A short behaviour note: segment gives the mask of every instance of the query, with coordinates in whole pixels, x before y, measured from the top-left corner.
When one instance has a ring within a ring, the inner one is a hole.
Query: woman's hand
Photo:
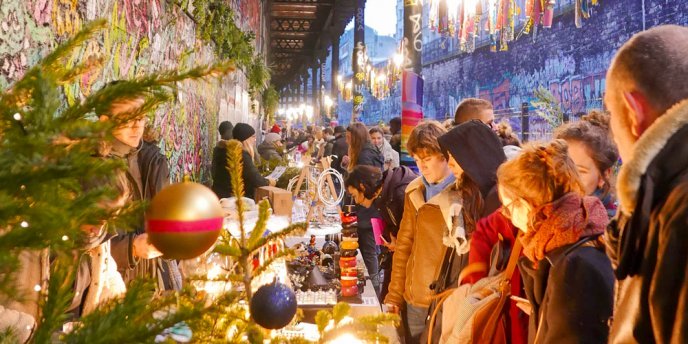
[[[276,186],[277,180],[271,178],[267,178],[268,182],[269,182],[269,186],[274,186],[272,187]]]
[[[347,155],[346,155],[342,158],[341,165],[343,167],[348,167],[350,160],[349,156]]]

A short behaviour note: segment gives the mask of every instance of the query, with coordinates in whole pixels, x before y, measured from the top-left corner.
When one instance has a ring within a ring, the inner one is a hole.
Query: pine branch
[[[264,262],[263,264],[253,271],[253,276],[259,276],[270,268],[272,264],[279,260],[295,256],[295,252],[292,250],[285,250],[279,252],[273,257]]]
[[[73,285],[75,277],[75,269],[79,263],[72,255],[71,257],[66,254],[60,254],[51,265],[47,293],[41,295],[42,297],[39,303],[41,311],[41,318],[40,323],[33,335],[32,342],[39,343],[49,343],[54,332],[60,329],[67,319],[65,312],[73,297]]]
[[[279,232],[271,233],[266,236],[259,238],[255,244],[249,247],[248,246],[248,251],[252,253],[259,249],[265,245],[269,242],[284,238],[289,236],[301,234],[305,232],[308,227],[308,223],[304,222],[296,223],[290,225],[281,231]]]
[[[270,205],[267,200],[263,200],[258,203],[259,209],[259,214],[258,219],[252,231],[247,243],[248,247],[253,247],[256,243],[265,233],[266,228],[268,219],[270,215]]]

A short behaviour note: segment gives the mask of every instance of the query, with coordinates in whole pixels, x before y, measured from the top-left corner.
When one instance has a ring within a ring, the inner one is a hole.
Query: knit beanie
[[[249,124],[243,123],[237,123],[234,128],[232,132],[232,134],[233,138],[239,141],[244,141],[249,138],[255,134],[255,129],[251,126]]]
[[[271,129],[270,131],[271,133],[275,133],[280,134],[281,132],[281,128],[276,124],[274,124]]]

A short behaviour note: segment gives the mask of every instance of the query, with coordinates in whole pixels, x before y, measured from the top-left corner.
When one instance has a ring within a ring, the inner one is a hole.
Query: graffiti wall
[[[602,107],[602,97],[605,90],[605,74],[615,52],[633,34],[643,29],[643,19],[646,28],[666,23],[688,25],[688,1],[670,0],[659,2],[646,2],[644,17],[641,1],[606,0],[600,2],[600,6],[594,8],[591,18],[585,21],[582,28],[576,30],[572,11],[555,19],[552,29],[539,31],[537,36],[524,36],[510,45],[507,52],[490,53],[486,46],[471,53],[443,59],[434,58],[433,62],[424,61],[425,93],[425,117],[441,119],[452,116],[458,103],[465,97],[477,97],[490,100],[498,112],[503,114],[520,113],[522,103],[529,103],[533,98],[533,91],[541,86],[549,90],[561,104],[563,111],[571,115]],[[548,131],[538,119],[531,116],[531,131]],[[511,122],[518,131],[521,125],[520,118],[515,118]]]
[[[75,103],[112,80],[129,78],[157,71],[190,68],[198,65],[215,63],[213,49],[197,39],[193,22],[180,8],[162,0],[0,0],[0,87],[4,89],[60,42],[79,31],[85,22],[100,18],[108,19],[109,26],[102,36],[90,42],[72,58],[74,64],[92,55],[101,55],[108,58],[102,69],[85,76],[66,90],[66,102]],[[223,120],[258,124],[257,115],[251,113],[246,79],[242,74],[232,74],[220,81],[206,82],[186,82],[180,86],[177,99],[159,110],[150,125],[159,136],[159,145],[169,160],[173,180],[179,180],[184,175],[189,175],[203,182],[209,181],[209,166],[213,147],[217,139],[217,124]],[[263,21],[261,0],[235,1],[234,8],[241,26],[256,33],[258,43],[261,39]]]
[[[566,113],[573,116],[578,113],[602,107],[606,71],[616,50],[635,33],[647,28],[668,23],[688,25],[688,2],[680,0],[646,1],[644,11],[640,0],[607,0],[599,2],[600,6],[593,8],[591,18],[583,22],[583,28],[575,28],[573,11],[563,8],[560,16],[556,17],[551,29],[540,29],[537,35],[524,35],[509,45],[509,51],[490,52],[488,46],[478,47],[474,53],[457,53],[458,41],[425,38],[423,55],[424,97],[424,114],[426,118],[439,119],[452,118],[457,105],[466,97],[479,97],[492,101],[499,114],[506,116],[520,113],[522,103],[529,103],[533,98],[533,91],[541,86],[551,91]],[[389,99],[379,101],[366,96],[363,119],[364,123],[373,124],[401,115],[398,106],[388,105],[401,103],[400,95],[396,93]],[[545,133],[552,130],[534,115],[530,117],[530,131]],[[350,105],[340,101],[340,115],[347,118]],[[511,122],[517,131],[522,127],[520,119],[517,115]]]

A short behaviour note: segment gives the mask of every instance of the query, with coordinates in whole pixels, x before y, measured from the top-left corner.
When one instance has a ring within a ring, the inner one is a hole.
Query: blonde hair
[[[568,146],[565,140],[554,140],[549,143],[532,143],[527,145],[518,157],[501,165],[497,172],[499,186],[512,195],[526,201],[535,209],[552,202],[571,192],[576,192],[583,196],[584,190],[575,165],[568,155]]]

